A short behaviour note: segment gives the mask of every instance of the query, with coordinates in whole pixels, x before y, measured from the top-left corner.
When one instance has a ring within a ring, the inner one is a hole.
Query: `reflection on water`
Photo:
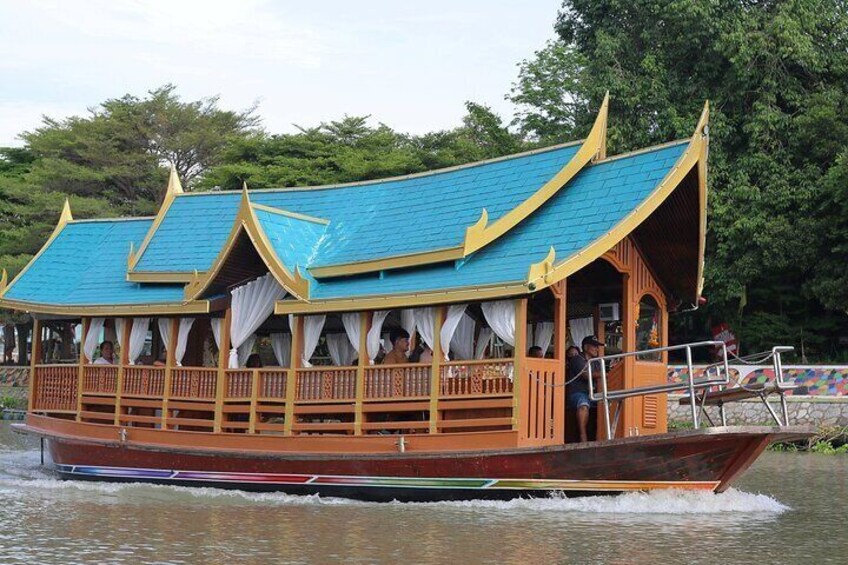
[[[782,454],[766,454],[735,489],[721,495],[667,491],[599,498],[458,502],[419,504],[378,504],[323,498],[144,485],[59,481],[40,467],[37,443],[11,436],[6,424],[0,432],[0,562],[79,563],[269,563],[383,562],[548,563],[674,563],[761,562],[802,563],[841,562],[848,553],[848,542],[844,538],[848,457]]]

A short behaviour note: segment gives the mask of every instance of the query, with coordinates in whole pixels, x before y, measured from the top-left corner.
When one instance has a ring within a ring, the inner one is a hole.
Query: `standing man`
[[[566,388],[567,398],[567,407],[572,410],[576,410],[576,416],[581,443],[588,441],[587,432],[591,402],[589,396],[589,372],[588,368],[589,360],[600,356],[600,347],[604,345],[593,335],[582,339],[582,351],[568,359],[568,373],[569,383]]]

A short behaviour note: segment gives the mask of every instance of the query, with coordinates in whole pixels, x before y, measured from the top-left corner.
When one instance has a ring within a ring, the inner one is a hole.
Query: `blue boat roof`
[[[136,219],[71,221],[61,231],[8,289],[2,299],[41,304],[72,305],[117,305],[181,303],[183,299],[183,284],[162,284],[150,285],[128,282],[126,278],[127,258],[131,244],[138,246],[154,221],[149,218]]]
[[[572,256],[609,231],[644,201],[673,167],[687,147],[686,141],[598,163],[585,168],[551,199],[529,217],[493,243],[472,255],[459,265],[453,262],[406,269],[386,271],[378,275],[322,280],[313,283],[311,299],[327,299],[392,294],[401,294],[523,282],[531,265],[544,260],[551,247],[555,248],[558,260]]]
[[[294,275],[297,271],[308,280],[309,301],[393,296],[526,283],[530,266],[544,260],[553,246],[557,263],[574,256],[622,223],[648,199],[681,160],[689,141],[681,141],[599,161],[583,167],[569,182],[512,229],[464,259],[350,276],[313,278],[306,269],[322,262],[363,257],[377,249],[389,253],[455,243],[462,231],[475,220],[484,204],[492,219],[502,216],[568,162],[575,148],[567,147],[433,175],[325,189],[250,191],[241,205],[249,205],[277,261]],[[3,302],[63,305],[151,305],[186,304],[184,284],[127,282],[127,259],[131,244],[137,249],[156,222],[149,218],[68,222],[3,294]],[[234,192],[176,196],[136,267],[136,271],[205,271],[228,252],[226,244],[237,220],[242,195]],[[461,190],[454,188],[464,178]]]
[[[568,164],[581,147],[577,143],[441,171],[371,182],[305,189],[267,189],[250,191],[250,199],[254,203],[329,220],[324,236],[310,258],[309,267],[343,264],[412,254],[456,246],[462,243],[466,228],[475,223],[486,207],[490,221],[495,221],[527,199]],[[239,206],[240,194],[236,192],[214,193],[179,194],[168,209],[163,219],[141,254],[134,268],[135,272],[179,272],[206,271],[211,266],[228,236]]]

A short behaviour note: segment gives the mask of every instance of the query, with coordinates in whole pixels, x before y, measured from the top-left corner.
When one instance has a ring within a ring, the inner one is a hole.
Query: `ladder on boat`
[[[761,363],[771,360],[774,372],[773,380],[762,383],[746,384],[737,379],[732,380],[726,344],[722,341],[702,341],[692,343],[604,356],[589,360],[588,366],[590,399],[601,404],[606,412],[605,423],[607,439],[613,439],[624,399],[656,394],[687,391],[688,395],[680,400],[681,405],[690,405],[692,422],[695,429],[700,428],[702,415],[712,427],[713,422],[706,410],[706,406],[718,406],[721,424],[727,426],[725,404],[750,398],[760,398],[771,417],[780,428],[790,425],[785,394],[797,386],[784,380],[781,354],[794,351],[794,347],[780,346],[774,347],[756,362]],[[685,351],[687,373],[687,379],[681,382],[644,386],[618,390],[609,390],[607,375],[607,362],[615,364],[628,357],[641,356],[680,350]],[[693,361],[692,350],[701,347],[719,348],[722,361],[706,366],[700,377],[696,378]],[[767,400],[773,393],[779,396],[781,415],[777,414]],[[596,392],[594,384],[595,376],[600,380],[600,390]],[[735,358],[744,363],[749,363],[745,359]],[[609,414],[614,403],[614,414]]]

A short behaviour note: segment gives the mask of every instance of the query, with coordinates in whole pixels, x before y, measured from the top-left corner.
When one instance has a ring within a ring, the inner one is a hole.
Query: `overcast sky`
[[[244,109],[258,101],[264,127],[271,132],[291,132],[293,123],[309,126],[345,115],[369,115],[402,132],[419,133],[458,126],[467,99],[487,104],[506,117],[512,117],[513,106],[503,99],[517,75],[516,65],[550,40],[560,0],[506,1],[485,0],[371,1],[299,1],[89,0],[84,2],[0,0],[0,146],[19,145],[16,135],[38,125],[42,115],[59,118],[82,113],[103,100],[129,93],[138,95],[169,82],[177,85],[185,100],[219,94],[224,109]]]

